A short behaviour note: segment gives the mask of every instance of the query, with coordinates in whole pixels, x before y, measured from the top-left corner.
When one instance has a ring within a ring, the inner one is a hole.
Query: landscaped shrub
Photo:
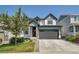
[[[32,39],[28,38],[24,38],[26,42],[27,41],[30,41]]]
[[[71,36],[67,36],[66,35],[65,40],[72,42],[76,42],[76,37],[72,35]]]
[[[15,44],[15,40],[17,43],[21,43],[24,42],[25,39],[22,37],[17,38],[13,37],[10,39],[10,44]]]
[[[20,37],[18,38],[17,39],[17,43],[20,43],[24,42],[25,38],[21,37]]]
[[[33,40],[30,40],[30,42],[33,42]]]
[[[79,43],[79,34],[78,34],[74,37],[76,37],[76,43]]]
[[[15,42],[16,38],[14,37],[13,36],[10,40],[10,44],[15,44]]]

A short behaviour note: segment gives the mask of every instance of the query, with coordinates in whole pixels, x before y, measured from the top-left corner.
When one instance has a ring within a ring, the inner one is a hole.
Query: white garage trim
[[[58,30],[58,38],[61,39],[61,26],[39,26],[39,35],[40,35],[40,31],[41,29],[46,30],[46,29],[51,30]],[[39,39],[41,37],[39,36],[38,36]],[[46,39],[46,38],[45,37],[45,39]]]

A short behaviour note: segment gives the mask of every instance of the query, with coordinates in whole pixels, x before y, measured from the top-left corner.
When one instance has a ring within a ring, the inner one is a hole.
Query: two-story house
[[[78,15],[76,14],[72,14],[70,15],[62,15],[60,16],[58,21],[57,22],[58,25],[62,25],[63,26],[61,30],[62,32],[62,36],[70,35],[74,35],[74,36],[78,34],[79,34],[79,13]]]
[[[57,18],[53,15],[51,13],[44,18],[35,17],[33,20],[32,18],[30,22],[29,25],[30,23],[28,30],[28,34],[26,35],[25,33],[24,37],[26,38],[29,37],[27,38],[32,38],[45,39],[57,39],[61,38],[61,28],[62,26],[57,25]]]

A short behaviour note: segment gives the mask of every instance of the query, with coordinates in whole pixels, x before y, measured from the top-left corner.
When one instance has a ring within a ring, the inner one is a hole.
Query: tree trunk
[[[15,39],[16,37],[15,42],[15,46],[17,43],[17,34],[15,34]]]

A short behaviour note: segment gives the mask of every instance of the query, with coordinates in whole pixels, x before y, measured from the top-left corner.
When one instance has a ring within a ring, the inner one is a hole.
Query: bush
[[[76,37],[76,43],[79,43],[79,34],[77,34]]]
[[[76,37],[76,39],[79,39],[79,34],[77,34]]]
[[[24,38],[26,42],[27,41],[30,41],[32,39],[28,38]]]
[[[24,42],[25,39],[22,37],[18,38],[17,39],[17,43],[21,43]]]
[[[71,35],[72,36],[67,36],[64,38],[68,41],[72,42],[76,42],[76,37]]]
[[[15,42],[16,38],[14,37],[13,36],[10,40],[10,44],[15,44]]]
[[[77,36],[70,35],[72,36],[67,36],[64,38],[68,41],[72,42],[79,43],[79,34],[75,35]]]
[[[17,43],[21,43],[24,42],[25,39],[22,37],[17,38],[13,37],[10,39],[10,44],[15,44],[15,39]]]

